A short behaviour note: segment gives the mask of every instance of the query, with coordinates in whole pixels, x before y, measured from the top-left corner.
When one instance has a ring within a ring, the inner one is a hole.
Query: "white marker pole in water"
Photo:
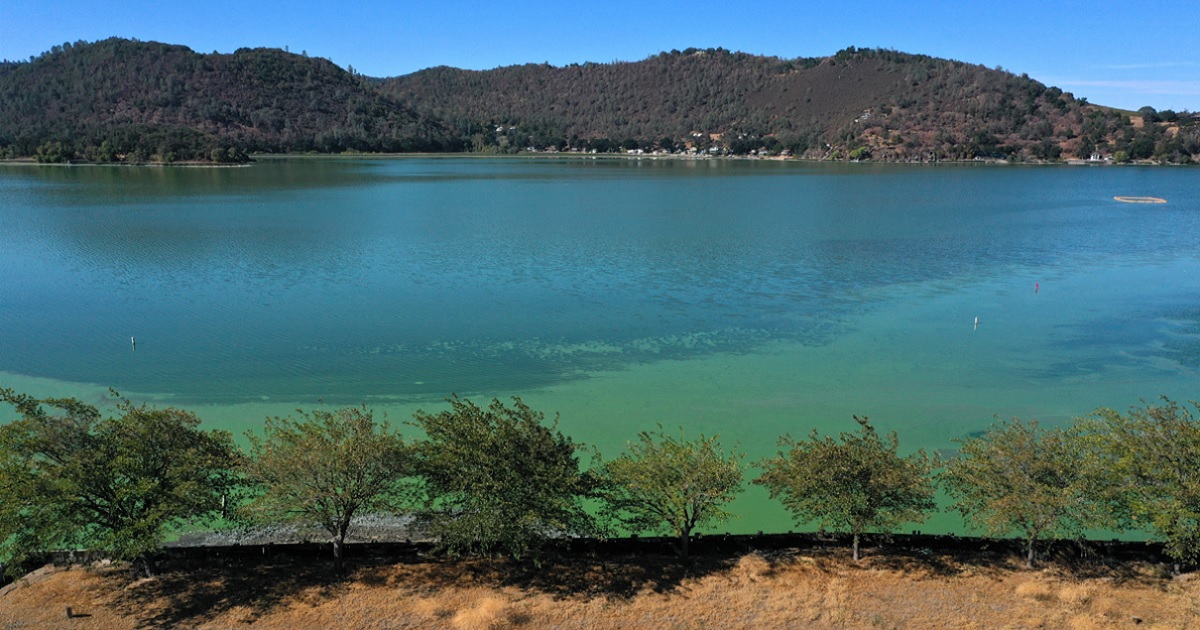
[[[974,328],[972,329],[976,329],[978,328],[979,320],[978,316],[975,316],[974,321]]]
[[[134,351],[136,351],[136,340],[134,336],[131,336],[131,346]]]

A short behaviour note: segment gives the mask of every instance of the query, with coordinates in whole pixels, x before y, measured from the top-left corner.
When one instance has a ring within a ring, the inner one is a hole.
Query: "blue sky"
[[[961,60],[1023,73],[1097,103],[1133,109],[1147,104],[1160,109],[1200,110],[1200,37],[1196,36],[1194,0],[1118,2],[1109,0],[1032,2],[1025,0],[996,2],[924,0],[843,2],[694,0],[689,2],[601,0],[578,4],[567,1],[494,1],[378,2],[293,0],[189,0],[0,0],[0,59],[23,60],[62,43],[119,36],[187,45],[200,52],[230,52],[240,47],[275,46],[326,58],[370,76],[394,76],[437,65],[477,69],[532,62],[555,64],[639,60],[663,50],[714,47],[782,57],[825,56],[848,46],[888,48]]]

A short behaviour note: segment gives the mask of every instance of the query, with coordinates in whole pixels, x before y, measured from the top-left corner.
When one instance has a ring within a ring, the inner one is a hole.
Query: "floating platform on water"
[[[1142,196],[1115,196],[1114,199],[1119,202],[1128,203],[1155,204],[1159,204],[1166,203],[1166,200],[1158,197]]]

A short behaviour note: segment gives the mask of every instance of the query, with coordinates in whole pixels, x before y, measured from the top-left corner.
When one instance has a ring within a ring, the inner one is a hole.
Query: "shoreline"
[[[940,165],[1055,166],[1195,166],[1197,164],[1163,163],[1146,160],[1131,161],[1127,163],[1097,162],[1075,158],[1052,161],[1029,161],[1013,162],[1005,159],[987,158],[976,158],[964,160],[833,160],[786,156],[725,155],[647,153],[641,154],[524,151],[512,154],[468,152],[416,153],[253,153],[248,163],[215,163],[190,161],[170,162],[140,162],[136,163],[75,161],[71,162],[43,163],[29,157],[0,159],[0,165],[67,167],[145,167],[168,168],[250,168],[259,160],[330,159],[529,159],[615,160],[724,161],[761,161],[815,164]]]
[[[12,158],[8,159],[0,159],[0,165],[42,166],[53,167],[150,167],[173,168],[240,168],[253,166],[253,161],[242,163],[216,163],[189,161],[184,161],[168,163],[162,162],[140,162],[136,163],[116,162],[92,162],[86,161],[64,162],[38,162],[32,158]]]
[[[340,153],[336,154],[290,153],[251,154],[254,160],[311,159],[526,159],[534,160],[541,159],[660,161],[755,161],[814,164],[844,164],[907,165],[926,166],[943,164],[954,165],[1043,166],[1191,166],[1186,164],[1164,163],[1140,161],[1121,164],[1111,163],[1089,162],[1072,159],[1056,161],[1032,161],[1014,162],[1002,159],[982,158],[963,160],[834,160],[787,156],[679,154],[650,153],[638,154],[606,153],[523,151],[511,154],[465,152],[427,153]]]

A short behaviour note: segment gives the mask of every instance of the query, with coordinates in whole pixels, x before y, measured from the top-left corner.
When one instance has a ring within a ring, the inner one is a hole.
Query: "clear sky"
[[[323,57],[372,77],[396,76],[440,64],[477,70],[530,62],[558,64],[639,60],[664,50],[714,47],[790,58],[828,55],[848,46],[886,48],[960,60],[1022,73],[1096,103],[1134,109],[1148,104],[1159,109],[1200,110],[1200,39],[1195,0],[1080,1],[866,0],[855,2],[792,0],[712,0],[670,1],[588,0],[403,1],[311,0],[0,0],[0,59],[25,60],[61,43],[120,36],[185,45],[199,52],[230,52],[241,47],[278,47]]]

